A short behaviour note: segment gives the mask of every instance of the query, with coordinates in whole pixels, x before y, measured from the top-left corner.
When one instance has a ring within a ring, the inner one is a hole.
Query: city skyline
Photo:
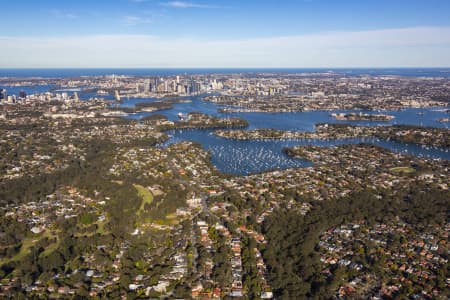
[[[287,1],[280,5],[275,1],[188,1],[125,0],[114,1],[82,1],[63,3],[55,1],[18,1],[4,4],[6,26],[0,27],[0,68],[27,67],[154,67],[197,67],[201,68],[226,67],[306,67],[450,67],[450,23],[449,18],[450,4],[446,1],[363,1],[347,1],[309,0]]]

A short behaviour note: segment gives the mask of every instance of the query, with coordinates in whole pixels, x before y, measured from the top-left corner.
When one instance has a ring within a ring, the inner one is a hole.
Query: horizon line
[[[85,67],[72,67],[68,66],[60,67],[1,67],[0,65],[0,70],[25,69],[82,69],[84,70],[89,69],[93,70],[98,69],[195,69],[201,70],[208,69],[230,69],[228,70],[237,69],[263,69],[267,70],[270,69],[287,69],[285,70],[294,69],[446,69],[450,68],[450,66],[389,66],[375,67],[367,66],[348,66],[332,67],[334,66],[326,67],[228,67],[216,67],[218,66],[210,67],[149,67]]]

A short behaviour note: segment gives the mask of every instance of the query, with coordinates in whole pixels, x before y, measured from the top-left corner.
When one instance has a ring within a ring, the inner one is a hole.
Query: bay
[[[236,175],[245,175],[272,170],[311,166],[313,164],[306,160],[289,157],[282,151],[284,147],[291,147],[301,145],[311,145],[328,147],[346,144],[369,143],[400,153],[422,157],[450,160],[449,149],[442,149],[412,144],[408,144],[371,138],[340,139],[332,140],[306,139],[298,140],[258,140],[240,141],[222,138],[215,136],[212,130],[174,130],[168,132],[169,140],[161,146],[165,146],[183,141],[192,141],[200,143],[204,149],[210,152],[212,162],[220,171]],[[185,97],[191,102],[176,103],[172,109],[151,113],[144,112],[129,115],[128,118],[139,119],[156,113],[164,115],[169,119],[174,121],[178,119],[178,113],[186,114],[193,111],[201,112],[220,117],[240,117],[246,119],[249,123],[248,129],[273,128],[281,130],[302,131],[314,131],[316,123],[343,123],[366,126],[403,124],[407,125],[449,128],[449,123],[441,123],[437,120],[448,115],[442,108],[410,108],[399,111],[383,111],[383,113],[394,115],[395,119],[388,122],[356,121],[337,121],[330,116],[332,112],[353,112],[351,111],[320,111],[277,113],[220,113],[216,110],[220,108],[215,104],[201,100],[201,96],[196,97]],[[158,101],[160,100],[151,98],[126,100],[121,105],[125,107],[133,107],[135,103]],[[375,113],[370,111],[362,111],[369,113]]]

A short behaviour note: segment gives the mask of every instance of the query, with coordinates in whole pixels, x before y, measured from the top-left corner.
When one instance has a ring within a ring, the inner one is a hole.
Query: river
[[[407,144],[373,138],[366,138],[327,140],[308,139],[296,140],[264,140],[240,141],[221,138],[214,135],[212,130],[174,130],[168,132],[170,138],[161,146],[165,146],[182,141],[194,141],[200,143],[204,149],[210,152],[212,162],[220,171],[236,175],[244,175],[272,170],[299,167],[307,167],[312,165],[310,161],[289,157],[283,153],[282,148],[302,145],[334,146],[342,144],[369,143],[377,145],[395,152],[430,158],[450,160],[449,149],[442,149],[411,144]],[[177,120],[180,112],[184,114],[189,112],[196,111],[220,117],[240,117],[246,119],[249,123],[248,129],[269,128],[298,131],[313,131],[316,123],[345,123],[368,126],[400,124],[449,128],[449,124],[439,123],[438,118],[449,117],[446,112],[438,108],[412,108],[399,111],[384,111],[383,113],[394,115],[395,119],[388,122],[354,121],[337,121],[329,115],[333,112],[351,112],[349,111],[318,111],[287,113],[219,113],[217,104],[203,101],[199,95],[195,97],[185,97],[191,102],[176,103],[172,109],[163,110],[156,113],[164,115],[171,120]],[[161,99],[132,99],[126,100],[120,105],[124,107],[132,107],[139,102],[153,102]],[[129,115],[128,118],[138,119],[155,113],[143,112]],[[362,111],[369,113],[374,112]]]

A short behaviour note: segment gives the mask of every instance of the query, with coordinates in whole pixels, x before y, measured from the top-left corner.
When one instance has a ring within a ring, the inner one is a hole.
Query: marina
[[[169,138],[161,147],[184,141],[192,141],[200,143],[204,149],[210,152],[212,163],[222,172],[237,175],[245,175],[272,170],[302,167],[308,167],[312,165],[310,161],[289,157],[283,152],[283,148],[301,145],[311,145],[328,147],[346,144],[368,143],[383,147],[392,151],[415,156],[450,160],[448,149],[443,149],[371,138],[340,139],[332,140],[305,139],[236,141],[218,137],[213,134],[213,130],[202,129],[167,131]],[[222,118],[231,117],[241,117],[249,122],[248,129],[272,128],[281,130],[302,131],[313,131],[316,124],[321,123],[336,123],[366,126],[404,124],[448,128],[450,124],[440,123],[435,121],[446,114],[444,110],[433,108],[413,108],[397,111],[386,111],[396,118],[386,121],[369,121],[365,120],[351,121],[339,121],[334,119],[328,111],[319,111],[280,113],[222,113],[218,112],[219,107],[213,103],[204,101],[199,97],[189,97],[191,102],[176,103],[172,109],[156,112],[174,121],[178,120],[180,115],[184,115],[192,111],[198,111]],[[136,113],[128,116],[136,120],[152,114],[146,113]],[[121,106],[129,107],[134,104],[124,101]],[[421,118],[417,118],[417,113],[422,113]],[[156,99],[147,99],[143,101],[156,101]]]

